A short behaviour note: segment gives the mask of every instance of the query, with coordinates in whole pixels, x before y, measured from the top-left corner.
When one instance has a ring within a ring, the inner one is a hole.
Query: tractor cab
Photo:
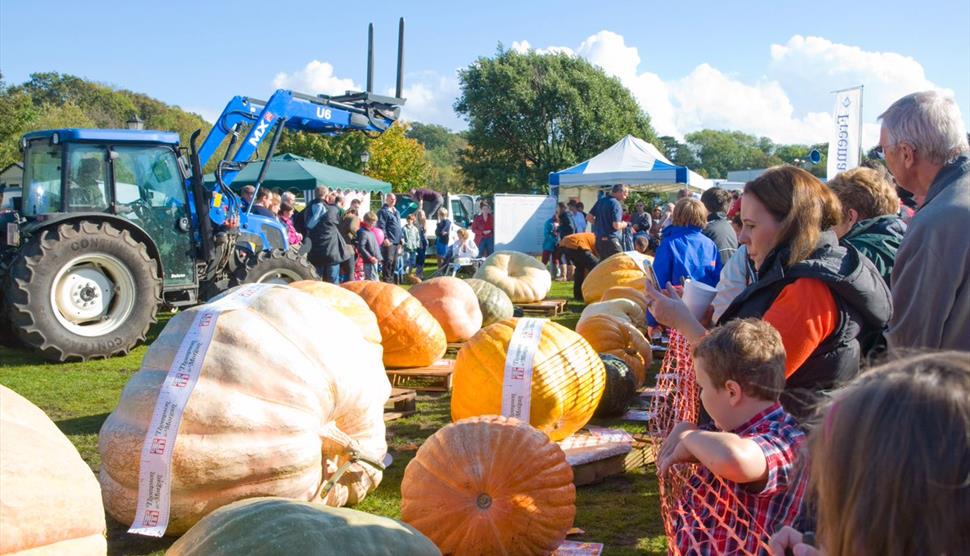
[[[45,226],[52,220],[95,219],[124,220],[127,228],[157,251],[165,286],[187,285],[195,283],[196,242],[192,234],[194,215],[186,184],[191,172],[188,162],[178,149],[179,138],[176,133],[155,131],[84,129],[59,129],[29,133],[21,139],[24,150],[24,174],[22,215],[27,222],[22,229],[28,233],[35,227]]]

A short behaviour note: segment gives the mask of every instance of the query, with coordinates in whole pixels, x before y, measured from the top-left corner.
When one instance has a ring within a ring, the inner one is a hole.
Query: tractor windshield
[[[61,179],[62,149],[60,145],[52,145],[46,140],[36,140],[29,143],[25,153],[25,169],[23,193],[23,211],[27,216],[44,214],[61,211]]]

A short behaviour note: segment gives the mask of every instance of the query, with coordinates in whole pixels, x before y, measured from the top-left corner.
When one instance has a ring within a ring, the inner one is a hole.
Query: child
[[[364,280],[379,281],[378,267],[379,255],[379,250],[377,240],[373,230],[376,229],[377,215],[371,211],[365,214],[361,223],[361,227],[357,232],[357,248],[364,263]]]
[[[417,252],[420,247],[420,232],[416,225],[416,216],[412,213],[407,216],[406,224],[403,228],[403,247],[404,253],[403,262],[404,266],[403,269],[404,274],[409,274],[414,271],[416,262]]]
[[[658,473],[664,474],[676,463],[699,463],[696,473],[690,478],[675,514],[676,545],[678,554],[757,553],[772,533],[793,522],[800,508],[807,481],[795,478],[794,460],[804,437],[793,417],[783,409],[778,400],[783,390],[786,355],[780,335],[771,325],[759,319],[737,319],[713,330],[694,349],[694,366],[703,406],[713,421],[713,426],[698,427],[685,421],[676,425],[662,446],[658,461]]]
[[[866,371],[834,395],[808,440],[812,489],[817,507],[817,549],[800,533],[787,526],[771,538],[771,553],[782,556],[788,548],[797,556],[827,555],[834,556],[918,555],[965,554],[970,544],[970,431],[970,353],[950,351],[923,354],[897,360]]]

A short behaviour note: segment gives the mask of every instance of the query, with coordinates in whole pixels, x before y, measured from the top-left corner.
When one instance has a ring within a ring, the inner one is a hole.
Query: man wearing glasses
[[[879,117],[882,123],[878,153],[902,188],[912,193],[919,206],[899,248],[891,277],[894,310],[886,335],[891,349],[909,348],[953,349],[970,351],[970,147],[960,111],[952,97],[935,91],[909,94],[898,100]]]

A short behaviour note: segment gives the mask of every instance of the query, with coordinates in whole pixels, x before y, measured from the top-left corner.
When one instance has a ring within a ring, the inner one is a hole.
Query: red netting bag
[[[752,517],[738,498],[730,484],[695,464],[676,464],[665,475],[658,474],[661,509],[670,554],[677,555],[766,554],[769,535]],[[655,458],[659,456],[661,445],[678,422],[687,421],[696,424],[700,409],[699,390],[695,378],[691,347],[683,336],[675,330],[671,330],[668,349],[657,378],[657,395],[653,397],[651,406],[652,418],[648,425],[648,432],[654,440],[652,445]]]

